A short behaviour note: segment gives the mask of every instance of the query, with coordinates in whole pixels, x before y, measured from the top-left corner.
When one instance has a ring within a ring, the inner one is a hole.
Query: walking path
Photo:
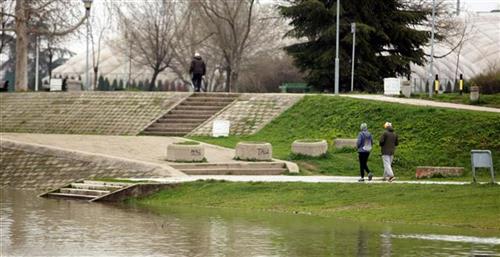
[[[292,182],[315,183],[355,183],[378,184],[383,184],[381,183],[390,184],[386,181],[382,181],[382,178],[378,177],[374,177],[372,181],[365,180],[365,182],[358,182],[359,177],[345,176],[249,176],[227,175],[200,175],[196,176],[177,177],[159,178],[155,178],[147,179],[143,178],[131,179],[132,180],[142,181],[147,180],[162,183],[180,183],[191,182],[199,180],[213,180],[237,182]],[[390,183],[395,184],[421,184],[444,185],[464,185],[471,184],[471,182],[451,181],[399,181],[397,180]]]
[[[77,151],[90,153],[98,155],[109,156],[120,158],[127,160],[168,166],[169,163],[165,161],[166,146],[171,143],[186,140],[182,138],[172,137],[136,136],[108,136],[84,135],[29,134],[8,133],[0,133],[1,140],[59,148],[70,151]],[[317,183],[358,183],[358,177],[350,176],[275,176],[207,175],[177,176],[173,173],[171,177],[157,178],[137,178],[137,180],[148,180],[166,183],[178,183],[189,182],[199,180],[222,180],[238,182],[294,182]],[[234,150],[208,144],[204,144],[207,158],[209,162],[220,163],[237,162],[239,161],[233,160]],[[470,184],[470,182],[450,181],[397,181],[391,182],[397,184],[403,183],[408,184],[432,184],[455,185],[463,185]],[[373,178],[375,180],[363,182],[369,184],[388,183],[381,180],[381,178]]]
[[[369,100],[382,101],[386,102],[399,103],[420,106],[425,106],[446,108],[467,110],[474,111],[480,111],[489,112],[500,113],[500,109],[498,108],[486,107],[470,105],[441,102],[427,100],[417,99],[403,98],[393,97],[381,95],[356,95],[344,94],[340,96],[360,99]]]

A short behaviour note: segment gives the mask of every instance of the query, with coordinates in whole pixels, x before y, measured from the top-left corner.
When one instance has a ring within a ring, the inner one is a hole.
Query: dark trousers
[[[193,74],[192,78],[192,82],[194,87],[195,92],[200,92],[202,80],[202,74]]]
[[[360,174],[361,178],[364,178],[364,171],[367,171],[365,172],[370,173],[370,171],[367,165],[367,163],[369,156],[370,153],[368,152],[358,152],[360,168]]]

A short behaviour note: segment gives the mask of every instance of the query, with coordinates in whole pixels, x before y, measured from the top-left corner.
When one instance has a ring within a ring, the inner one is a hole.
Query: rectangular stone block
[[[336,149],[340,149],[345,147],[356,148],[356,145],[357,139],[348,139],[336,138],[338,139],[334,139],[334,144]]]
[[[434,176],[453,177],[462,176],[464,172],[464,168],[462,167],[442,167],[424,166],[420,166],[416,168],[416,178],[430,178]]]

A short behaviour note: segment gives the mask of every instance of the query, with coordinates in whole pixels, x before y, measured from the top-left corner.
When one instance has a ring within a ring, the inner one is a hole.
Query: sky
[[[500,0],[459,0],[461,5],[461,10],[466,10],[476,12],[488,12],[495,9],[500,9]],[[85,49],[85,44],[79,39],[71,43],[70,50],[71,50],[77,53],[82,53]],[[102,5],[104,0],[94,0],[94,4],[93,4],[92,8],[104,8]],[[276,2],[276,0],[260,0],[260,3],[271,3]],[[458,0],[443,0],[452,5],[456,4]],[[107,0],[110,1],[118,1],[116,0]],[[130,1],[137,1],[135,0],[127,0]],[[432,0],[428,0],[429,2]],[[139,0],[142,1],[144,0]]]

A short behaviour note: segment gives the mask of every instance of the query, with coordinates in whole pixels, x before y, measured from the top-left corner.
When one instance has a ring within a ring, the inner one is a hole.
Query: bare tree
[[[16,91],[26,91],[28,88],[28,55],[29,35],[62,36],[74,32],[85,20],[87,16],[81,17],[78,22],[78,16],[81,16],[82,4],[78,2],[61,0],[39,0],[35,1],[23,0],[15,0],[15,7],[13,11],[9,10],[2,10],[1,16],[12,17],[15,22],[14,27],[4,28],[1,31],[10,31],[16,33],[16,81],[15,85]],[[14,2],[14,0],[3,0],[7,2]],[[40,26],[41,23],[45,26]]]
[[[152,69],[152,77],[149,82],[149,91],[154,89],[156,80],[159,74],[171,66],[173,55],[173,47],[174,37],[176,33],[174,18],[177,14],[176,5],[177,1],[160,0],[158,1],[150,1],[139,3],[121,3],[117,8],[120,18],[124,37],[132,57],[135,61]]]
[[[226,89],[228,92],[233,91],[238,91],[238,88],[236,87],[242,63],[244,54],[247,49],[253,21],[254,17],[254,0],[200,0],[198,3],[202,14],[206,20],[206,24],[210,32],[214,34],[212,38],[213,44],[223,57],[224,63],[223,69],[226,74]]]
[[[89,26],[92,51],[92,66],[94,74],[92,87],[95,89],[97,87],[97,83],[99,74],[99,68],[101,57],[101,52],[103,41],[105,41],[107,37],[106,36],[110,29],[112,24],[111,15],[107,13],[108,9],[101,10],[101,15],[91,15],[92,19]]]

